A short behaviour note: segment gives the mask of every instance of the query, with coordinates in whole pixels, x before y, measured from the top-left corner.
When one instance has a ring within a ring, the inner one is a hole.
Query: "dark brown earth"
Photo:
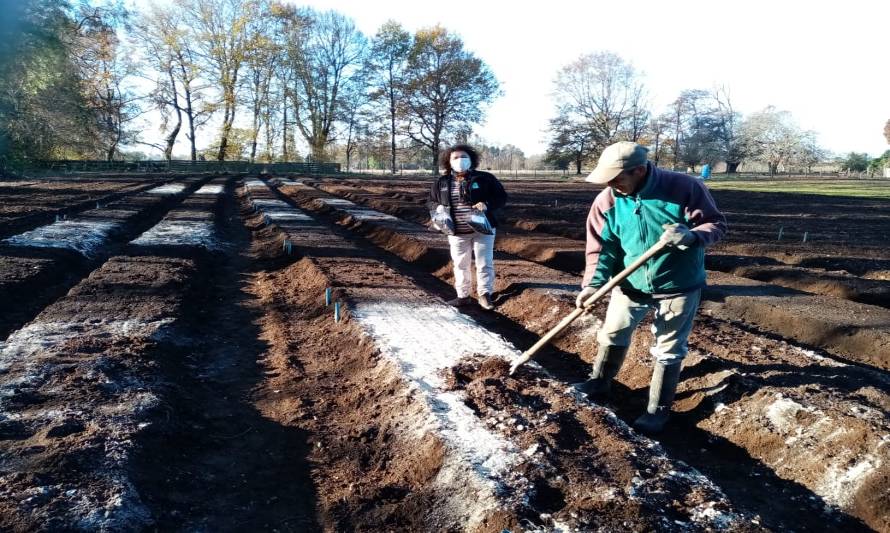
[[[99,205],[103,206],[128,195],[149,189],[180,178],[167,176],[143,176],[139,179],[129,176],[108,176],[103,179],[72,177],[32,180],[25,179],[0,182],[0,239],[16,234],[50,222],[57,217],[71,216]]]
[[[32,319],[45,305],[64,294],[87,274],[118,251],[121,246],[154,225],[174,206],[181,202],[185,196],[203,184],[209,178],[187,178],[179,180],[187,187],[180,195],[160,195],[143,193],[144,189],[156,186],[154,181],[138,183],[125,182],[135,191],[122,198],[110,200],[99,208],[92,204],[90,209],[71,213],[69,219],[97,219],[122,223],[110,236],[107,245],[94,255],[86,256],[73,250],[62,248],[39,248],[0,243],[0,302],[10,302],[0,309],[0,337],[4,338],[12,331]],[[22,225],[18,221],[0,222],[0,235]],[[53,206],[58,198],[29,197],[29,202],[47,202],[40,205]],[[87,193],[93,190],[87,183]]]
[[[707,267],[744,276],[752,266],[768,266],[780,272],[764,272],[746,276],[793,288],[890,307],[890,263],[886,250],[890,247],[888,201],[880,199],[829,197],[813,195],[775,194],[714,190],[713,196],[728,219],[730,228],[725,240],[710,250]],[[597,188],[586,183],[518,180],[510,182],[508,207],[500,215],[504,222],[499,237],[499,247],[505,251],[567,271],[578,271],[583,262],[584,221]],[[427,180],[327,179],[307,181],[329,192],[420,223],[426,223],[429,217],[425,206],[429,185]],[[783,240],[776,240],[781,226]],[[800,242],[807,231],[807,243]]]
[[[9,300],[0,302],[11,340],[23,326],[39,333],[41,324],[72,324],[79,336],[13,353],[7,340],[0,349],[0,530],[267,530],[290,531],[550,530],[568,523],[582,530],[695,531],[703,530],[890,531],[889,375],[879,323],[831,342],[783,318],[800,303],[799,325],[839,323],[838,310],[860,307],[873,317],[883,316],[886,273],[886,205],[873,200],[774,197],[730,192],[714,194],[730,216],[731,237],[715,250],[709,266],[740,277],[714,273],[715,291],[697,318],[670,429],[652,442],[627,427],[646,404],[651,333],[640,327],[612,398],[600,406],[569,392],[569,384],[583,379],[596,348],[593,332],[607,302],[603,302],[514,376],[506,376],[507,360],[474,354],[444,371],[445,391],[458,395],[488,430],[530,455],[516,465],[496,504],[460,464],[449,441],[428,425],[428,401],[352,315],[353,306],[398,294],[417,307],[452,297],[449,257],[441,237],[424,229],[426,180],[314,179],[323,190],[284,185],[268,193],[230,178],[224,196],[168,202],[140,212],[102,253],[92,258],[55,250],[6,252]],[[468,308],[466,316],[521,348],[526,347],[573,308],[583,243],[578,228],[593,194],[586,184],[514,181],[505,183],[512,199],[499,240],[496,312]],[[173,220],[213,220],[221,247],[214,250],[173,246],[141,247],[125,244],[166,215]],[[255,199],[279,200],[316,217],[308,227],[265,219],[250,206]],[[319,202],[327,193],[403,218],[369,222]],[[772,241],[771,227],[780,222],[789,240],[798,230],[811,232],[807,245]],[[322,296],[327,286],[344,306],[342,320],[336,323]],[[766,297],[790,304],[771,319],[763,313]],[[129,320],[153,325],[109,332],[108,327]],[[50,198],[45,212],[65,207]]]
[[[510,428],[491,421],[492,431],[501,432],[533,458],[512,473],[524,479],[519,486],[530,485],[528,496],[516,495],[520,500],[493,514],[489,513],[476,523],[472,517],[439,515],[436,502],[443,497],[436,488],[436,473],[448,467],[448,444],[437,444],[434,465],[414,455],[430,456],[430,452],[399,435],[398,423],[412,425],[410,413],[422,404],[408,391],[408,405],[387,405],[404,397],[405,383],[393,382],[381,403],[379,374],[391,375],[391,363],[371,352],[375,365],[353,368],[348,339],[331,339],[339,348],[334,360],[313,361],[311,367],[321,366],[336,381],[346,382],[337,411],[325,417],[326,424],[315,431],[333,429],[342,435],[354,424],[372,424],[360,433],[376,436],[373,446],[385,446],[385,456],[373,451],[365,458],[364,472],[382,470],[383,479],[371,479],[373,486],[395,485],[391,505],[384,523],[373,516],[366,516],[361,500],[344,501],[338,506],[346,516],[337,529],[393,527],[400,530],[463,529],[469,519],[476,530],[495,531],[533,526],[550,530],[557,523],[576,523],[579,527],[622,528],[650,530],[681,523],[696,529],[697,509],[705,508],[718,515],[727,513],[721,524],[735,530],[747,529],[720,495],[707,486],[690,486],[697,473],[675,473],[683,467],[652,454],[645,441],[635,439],[608,411],[601,409],[591,418],[589,405],[577,406],[574,397],[563,397],[565,385],[539,374],[540,391],[524,393],[530,411],[507,413],[507,408],[515,402],[507,390],[499,405],[485,412],[471,399],[465,400],[481,419],[511,419]],[[322,282],[311,291],[320,296],[325,285],[345,288],[336,298],[348,301],[386,297],[378,291],[382,279],[387,293],[398,291],[402,299],[417,291],[413,283],[380,262],[384,255],[336,236],[338,232],[316,233],[318,224],[299,223],[293,232],[284,229],[285,236],[293,239],[299,252],[313,260],[303,267],[311,279],[323,273]],[[591,442],[591,449],[567,444],[576,453],[571,460],[563,456],[564,447],[535,436],[549,434],[573,434],[573,442]],[[258,202],[275,198],[253,189],[250,198]],[[366,359],[365,341],[359,341],[358,361]],[[418,478],[404,479],[405,471],[429,472]],[[515,387],[521,388],[524,380],[511,379]],[[323,507],[328,491],[319,490]],[[354,479],[359,473],[352,471],[343,477]],[[331,421],[348,420],[347,428]],[[431,436],[424,441],[429,445],[439,441]],[[600,461],[591,464],[594,448]],[[547,411],[561,413],[550,421]],[[365,490],[360,482],[354,483],[356,490]],[[685,499],[666,505],[682,495]],[[315,306],[323,305],[316,295]],[[350,369],[345,380],[343,367]],[[501,360],[501,373],[507,362]]]
[[[805,466],[798,473],[783,472],[780,478],[761,462],[783,447],[781,441],[767,445],[746,443],[735,428],[731,441],[721,438],[712,431],[702,431],[696,428],[691,432],[686,428],[683,433],[689,437],[671,443],[672,451],[739,492],[733,495],[742,500],[750,500],[754,507],[768,512],[774,493],[765,498],[760,494],[748,490],[751,473],[777,487],[787,498],[771,519],[783,524],[782,528],[811,521],[815,529],[824,521],[813,513],[823,506],[803,484],[785,482],[782,478],[805,479],[813,465]],[[738,389],[739,396],[730,396],[730,405],[761,389],[780,391],[795,389],[794,382],[798,381],[797,372],[833,375],[829,390],[834,391],[839,386],[844,390],[855,391],[870,381],[875,385],[865,385],[865,390],[884,390],[887,382],[885,373],[866,379],[851,367],[848,376],[837,375],[837,371],[827,368],[823,370],[805,357],[803,361],[789,364],[786,371],[777,373],[768,369],[776,366],[766,361],[759,364],[755,358],[773,352],[756,345],[765,342],[757,339],[764,334],[748,326],[720,321],[712,322],[731,334],[719,336],[720,342],[714,345],[712,328],[707,328],[698,336],[698,328],[692,338],[707,340],[699,349],[714,363],[711,353],[735,353],[738,347],[755,346],[763,352],[742,351],[742,360],[746,362],[744,374],[762,372],[762,381],[743,380],[740,385],[736,377],[739,371],[722,361],[704,374],[700,385],[691,379],[688,383],[692,391],[699,387],[700,417],[720,419],[714,412],[715,407],[722,413],[720,399],[729,390]],[[518,280],[536,279],[533,264],[522,267],[514,260],[504,256],[500,261],[498,286],[500,305],[498,312],[542,333],[572,308],[569,302],[555,304],[552,299],[535,293],[534,284],[523,283]],[[432,265],[431,272],[445,280],[451,279],[447,266],[447,253],[433,245],[423,244],[427,239],[410,239],[413,230],[396,234],[383,223],[358,222],[347,215],[339,218],[340,222],[404,259],[423,265]],[[540,358],[545,367],[567,381],[577,381],[583,378],[583,368],[571,362],[572,353],[584,360],[591,359],[595,346],[591,339],[583,335],[583,329],[556,342],[560,349],[555,358],[545,353]],[[332,185],[325,182],[322,188],[366,205],[385,208],[386,212],[403,215],[411,211],[406,208],[404,199],[396,199],[392,208],[376,193],[361,193],[365,186],[362,180],[351,184]],[[634,350],[639,350],[640,363],[628,383],[635,392],[626,400],[633,405],[623,412],[629,421],[637,416],[645,400],[645,387],[648,381],[645,340],[638,337]],[[872,436],[863,441],[849,441],[848,445],[856,449],[858,442],[880,444],[887,417],[878,417],[879,425],[867,430]],[[294,198],[307,200],[319,195],[303,188],[284,187]],[[797,320],[806,325],[819,315],[819,308],[810,305]],[[887,352],[879,342],[863,355],[885,361]],[[859,493],[863,503],[855,505],[862,509],[873,509],[867,503],[872,493],[863,486]],[[332,215],[337,220],[338,214],[309,201],[300,204]],[[790,356],[782,345],[774,348],[784,365]],[[888,405],[886,393],[880,393],[882,400],[876,405],[868,401],[865,405],[874,405],[880,409]],[[869,521],[879,524],[887,520],[883,511]],[[710,453],[689,455],[684,452],[691,449],[707,449]],[[844,401],[831,408],[841,413],[849,409]],[[818,357],[848,358],[842,353],[834,354],[823,352]],[[797,502],[799,513],[789,513],[789,501]],[[823,401],[816,398],[807,398],[806,387],[802,387],[807,401]],[[420,220],[424,209],[413,208]],[[704,425],[697,418],[690,421],[694,426]],[[858,516],[873,516],[870,510]],[[842,423],[859,424],[851,419]],[[798,366],[807,370],[794,370]],[[690,356],[689,364],[696,359]]]

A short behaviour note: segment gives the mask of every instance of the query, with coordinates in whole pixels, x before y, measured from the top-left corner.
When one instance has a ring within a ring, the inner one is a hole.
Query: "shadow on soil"
[[[317,493],[309,472],[307,432],[272,421],[260,412],[256,402],[275,393],[263,385],[269,374],[261,362],[268,346],[260,339],[259,316],[245,287],[249,273],[246,257],[232,253],[202,258],[200,271],[207,274],[189,296],[183,319],[174,324],[154,353],[162,380],[159,395],[165,403],[136,447],[134,475],[135,487],[154,516],[157,530],[251,531],[256,530],[301,531],[320,530],[316,512]],[[241,225],[229,229],[229,240],[246,249],[247,233]]]
[[[859,519],[840,512],[824,513],[828,505],[824,499],[800,483],[779,477],[775,471],[741,447],[724,438],[697,427],[698,423],[712,414],[714,406],[709,402],[704,402],[691,412],[673,414],[666,430],[655,437],[670,455],[694,467],[716,483],[739,508],[761,517],[763,526],[778,530],[821,531],[831,530],[844,531],[870,531],[868,527]],[[648,387],[632,390],[616,382],[612,399],[606,402],[628,425],[644,412],[648,398]],[[737,386],[736,396],[727,396],[728,390],[723,390],[721,400],[728,405],[751,391]],[[679,400],[691,393],[677,396]]]

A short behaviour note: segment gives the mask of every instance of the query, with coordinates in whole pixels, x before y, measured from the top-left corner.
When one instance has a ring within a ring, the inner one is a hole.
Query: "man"
[[[685,174],[658,169],[647,161],[647,149],[633,142],[618,142],[605,149],[595,169],[585,181],[608,186],[594,199],[587,221],[586,267],[581,291],[576,300],[578,307],[612,277],[634,261],[659,240],[664,241],[668,246],[620,283],[612,292],[604,323],[597,336],[598,350],[589,380],[577,386],[591,398],[601,398],[609,394],[613,380],[621,368],[634,330],[650,309],[654,310],[653,331],[656,340],[650,351],[656,361],[651,381],[647,411],[633,425],[644,433],[658,433],[668,420],[683,360],[687,352],[687,340],[705,283],[704,248],[719,241],[726,231],[725,217],[719,212],[708,190],[699,180]]]

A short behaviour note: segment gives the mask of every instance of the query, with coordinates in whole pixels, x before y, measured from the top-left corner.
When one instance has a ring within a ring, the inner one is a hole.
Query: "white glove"
[[[440,204],[440,205],[437,206],[436,211],[438,213],[444,213],[445,211],[445,206]]]
[[[661,235],[660,240],[670,246],[674,246],[682,249],[686,249],[695,243],[697,239],[690,229],[684,225],[676,224],[665,224],[661,227],[666,231]]]
[[[575,304],[577,308],[582,308],[585,301],[597,292],[598,288],[596,287],[587,286],[582,289],[576,298]]]
[[[483,202],[479,202],[472,206],[475,209],[483,212],[487,210],[487,205]]]

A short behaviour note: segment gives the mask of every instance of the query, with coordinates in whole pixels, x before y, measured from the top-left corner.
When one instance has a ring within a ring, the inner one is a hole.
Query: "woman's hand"
[[[487,205],[483,202],[479,202],[472,206],[475,209],[483,212],[487,210]]]

